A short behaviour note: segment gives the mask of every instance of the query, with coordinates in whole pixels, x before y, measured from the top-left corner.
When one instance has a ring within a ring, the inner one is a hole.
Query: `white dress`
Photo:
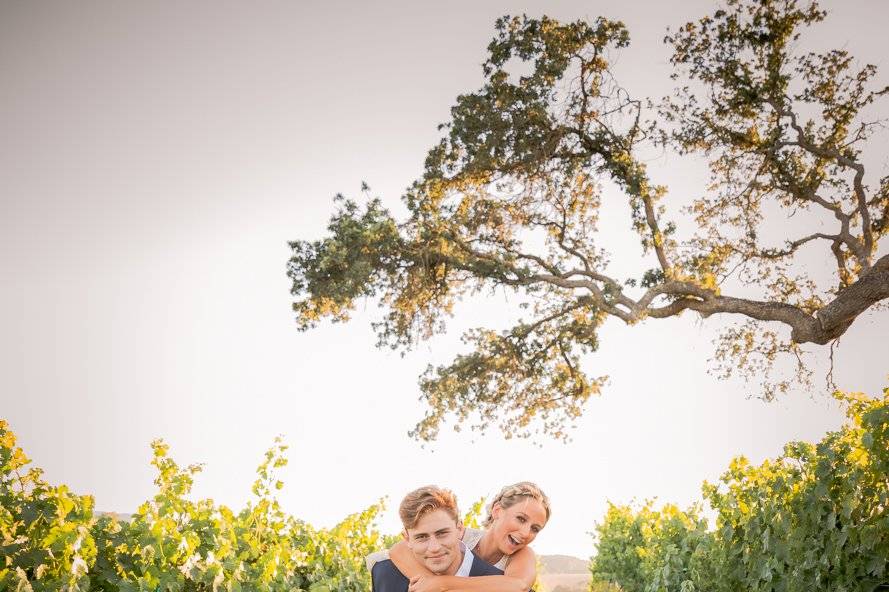
[[[464,533],[462,540],[468,549],[474,552],[484,534],[484,530],[466,527]],[[376,562],[389,559],[389,550],[384,550],[369,554],[366,558],[367,571],[371,571]],[[510,556],[505,554],[494,566],[504,571],[509,562]]]

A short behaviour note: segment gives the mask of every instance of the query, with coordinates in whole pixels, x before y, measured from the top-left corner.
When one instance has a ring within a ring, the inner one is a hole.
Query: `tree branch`
[[[797,251],[800,246],[817,239],[823,239],[832,241],[836,243],[843,239],[837,235],[830,235],[822,233],[815,233],[808,236],[788,243],[787,248],[780,251],[772,249],[764,250],[760,251],[757,256],[766,259],[777,259],[791,255]]]
[[[796,141],[786,143],[790,145],[795,145],[816,156],[834,161],[840,166],[854,170],[853,186],[857,204],[856,209],[862,220],[862,241],[855,241],[854,252],[863,271],[867,271],[871,265],[871,258],[873,251],[873,235],[867,197],[863,185],[865,170],[863,165],[838,150],[818,145],[809,138],[798,122],[796,115],[790,107],[780,105],[773,100],[769,102],[777,113],[790,119],[790,124],[796,133]]]

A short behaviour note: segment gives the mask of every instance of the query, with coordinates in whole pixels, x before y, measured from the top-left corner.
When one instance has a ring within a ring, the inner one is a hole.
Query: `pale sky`
[[[248,497],[255,467],[278,433],[292,446],[281,499],[286,511],[317,526],[329,526],[385,496],[390,500],[382,530],[398,530],[394,508],[406,490],[434,482],[454,489],[464,506],[517,480],[534,480],[551,496],[554,516],[533,546],[541,553],[592,554],[591,531],[607,505],[652,497],[685,505],[700,498],[700,482],[717,479],[733,456],[744,454],[755,462],[777,455],[789,439],[815,440],[841,424],[841,414],[825,396],[796,393],[769,404],[745,397],[744,385],[716,380],[705,372],[721,320],[688,316],[629,328],[610,320],[601,334],[601,349],[586,360],[590,374],[612,377],[602,396],[589,402],[570,443],[503,441],[498,430],[481,436],[444,430],[439,442],[422,447],[405,434],[423,414],[416,379],[428,363],[444,363],[460,350],[459,330],[502,318],[503,296],[466,301],[458,310],[452,331],[405,356],[375,349],[369,323],[379,316],[373,301],[363,304],[352,322],[301,333],[295,329],[285,265],[290,253],[287,240],[321,238],[337,191],[355,196],[363,179],[398,213],[400,193],[417,175],[457,94],[477,89],[494,19],[504,13],[591,19],[601,15],[626,21],[634,43],[617,61],[618,79],[637,96],[666,94],[671,89],[663,29],[706,14],[710,1],[630,1],[618,2],[301,3],[297,2],[1,2],[0,20],[0,178],[3,186],[0,251],[4,288],[0,296],[0,411],[47,479],[95,496],[98,509],[130,513],[153,493],[149,441],[162,437],[179,463],[206,462],[194,494],[239,508]],[[815,31],[824,46],[843,47],[889,74],[885,1],[824,2],[836,12]],[[835,375],[841,387],[875,393],[886,384],[887,312],[866,313],[843,338]],[[620,195],[605,195],[601,226],[614,247],[616,267],[635,260],[639,249]],[[699,168],[674,157],[649,164],[656,180],[678,195],[699,193],[704,184]],[[872,182],[887,173],[884,149],[869,173]],[[827,366],[818,360],[819,384]]]

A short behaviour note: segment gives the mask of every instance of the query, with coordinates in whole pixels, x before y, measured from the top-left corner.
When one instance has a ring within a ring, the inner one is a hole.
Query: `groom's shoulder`
[[[397,590],[407,590],[408,579],[397,569],[391,560],[387,559],[376,562],[371,571],[373,591],[378,592],[393,592]]]
[[[474,556],[472,566],[468,575],[472,577],[478,576],[501,575],[505,572],[500,569],[476,556]]]

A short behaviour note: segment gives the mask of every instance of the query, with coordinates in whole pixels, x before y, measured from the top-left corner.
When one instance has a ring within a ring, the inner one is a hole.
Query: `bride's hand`
[[[431,575],[424,575],[411,578],[408,592],[445,592],[445,590],[439,583],[439,576]]]

